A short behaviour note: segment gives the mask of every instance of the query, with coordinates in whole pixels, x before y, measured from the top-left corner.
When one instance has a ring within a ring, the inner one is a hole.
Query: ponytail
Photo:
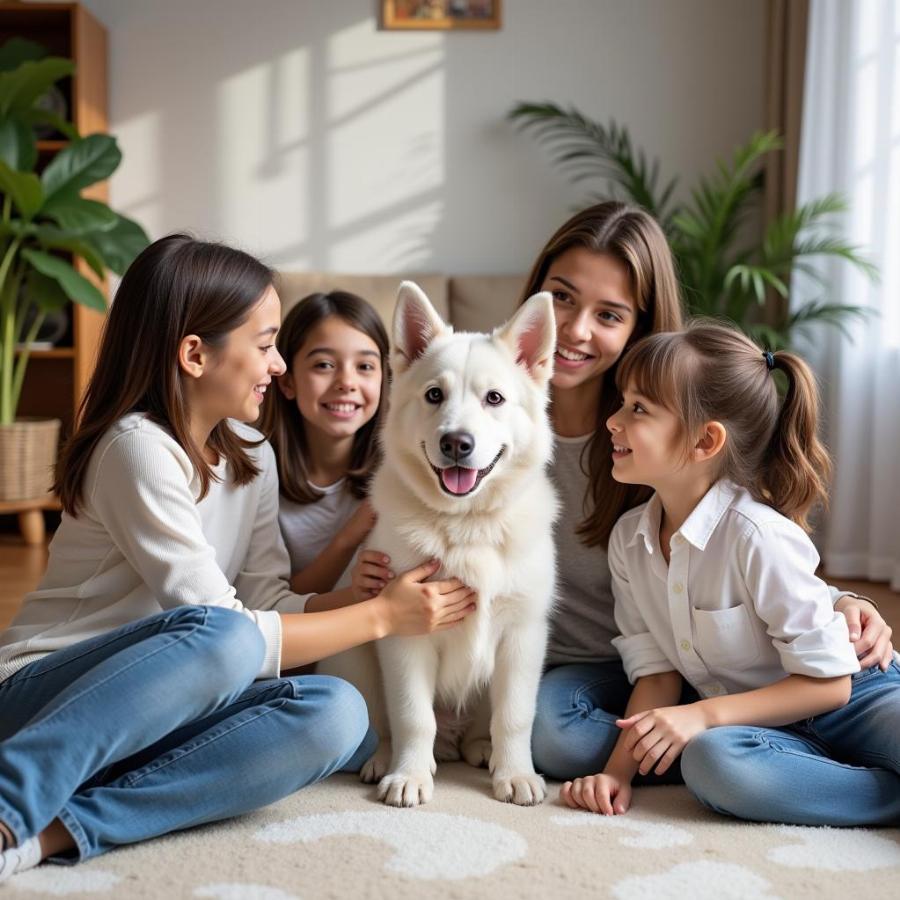
[[[755,499],[771,506],[809,531],[808,515],[815,504],[827,502],[826,486],[831,470],[830,458],[817,436],[819,398],[813,374],[804,361],[793,353],[761,351],[745,334],[714,320],[695,320],[681,333],[657,333],[641,339],[619,362],[616,377],[620,391],[633,384],[648,399],[675,413],[682,421],[683,452],[689,453],[695,436],[706,422],[717,421],[725,426],[728,437],[722,450],[718,475],[746,488]],[[784,396],[780,398],[773,370],[781,371],[788,385]]]
[[[818,437],[819,400],[814,376],[806,363],[796,355],[782,351],[771,355],[775,369],[783,373],[787,382],[787,390],[782,402],[775,427],[765,455],[765,460],[760,479],[761,487],[772,506],[809,531],[808,513],[816,504],[827,505],[827,485],[831,470],[831,462],[828,454]]]

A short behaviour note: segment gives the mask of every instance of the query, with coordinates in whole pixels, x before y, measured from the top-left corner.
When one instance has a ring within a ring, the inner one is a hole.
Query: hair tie
[[[762,355],[766,361],[767,369],[771,371],[775,368],[775,359],[774,354],[770,351],[763,351]]]

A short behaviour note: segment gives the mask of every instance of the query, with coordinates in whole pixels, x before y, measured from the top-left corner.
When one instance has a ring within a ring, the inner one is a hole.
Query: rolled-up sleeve
[[[747,588],[754,599],[757,614],[766,624],[767,632],[787,673],[824,678],[841,676],[859,671],[859,664],[849,637],[846,621],[842,614],[834,610],[830,588],[814,574],[819,561],[817,552],[806,534],[795,524],[786,520],[778,520],[754,527],[746,533],[741,547],[742,565]]]
[[[669,660],[650,631],[632,594],[626,555],[629,549],[624,546],[622,530],[617,527],[613,530],[608,547],[608,558],[611,575],[612,591],[615,599],[614,616],[620,636],[613,639],[612,643],[621,657],[629,682],[633,684],[641,677],[672,671],[676,669]]]

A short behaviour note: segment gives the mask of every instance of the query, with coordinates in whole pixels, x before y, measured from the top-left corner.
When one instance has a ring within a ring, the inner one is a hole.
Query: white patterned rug
[[[386,808],[374,799],[374,791],[350,776],[338,776],[248,816],[116,851],[77,867],[43,866],[15,877],[0,890],[3,899],[76,896],[119,898],[218,898],[222,900],[304,900],[364,898],[467,900],[473,898],[609,898],[613,900],[820,900],[854,897],[900,897],[900,829],[822,829],[742,824],[702,810],[683,787],[638,788],[632,810],[624,817],[607,818],[568,810],[557,802],[558,785],[551,785],[551,798],[536,809],[501,804],[490,796],[488,774],[459,763],[439,767],[434,801],[413,811]]]

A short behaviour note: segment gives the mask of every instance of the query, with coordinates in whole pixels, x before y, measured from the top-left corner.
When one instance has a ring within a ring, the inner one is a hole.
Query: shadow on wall
[[[378,32],[374,41],[374,4],[322,3],[317,0],[271,0],[257,9],[235,0],[200,0],[191,4],[168,0],[138,6],[96,0],[86,3],[110,32],[111,130],[119,136],[125,157],[121,176],[112,185],[117,202],[128,215],[140,217],[154,237],[178,229],[238,243],[279,268],[357,270],[362,259],[377,271],[422,271],[434,266],[432,234],[443,213],[444,36]],[[413,105],[421,114],[411,118],[406,111]]]

